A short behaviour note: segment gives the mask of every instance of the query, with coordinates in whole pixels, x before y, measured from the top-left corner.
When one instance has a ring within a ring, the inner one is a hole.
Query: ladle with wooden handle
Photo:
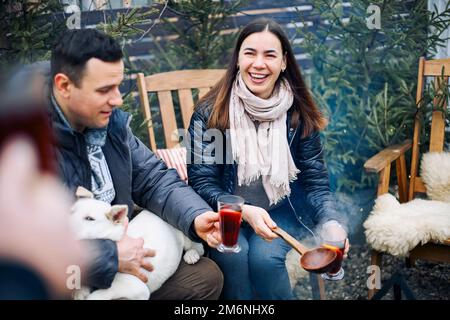
[[[332,268],[334,263],[337,256],[337,253],[331,249],[322,247],[312,249],[308,249],[297,241],[295,238],[290,235],[285,231],[279,227],[275,228],[271,230],[278,235],[296,250],[301,256],[300,263],[301,267],[307,271],[315,273],[326,273]]]

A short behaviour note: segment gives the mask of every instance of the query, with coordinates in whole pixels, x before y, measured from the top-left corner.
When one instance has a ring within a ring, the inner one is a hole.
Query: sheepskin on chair
[[[421,167],[421,176],[427,189],[427,196],[433,200],[414,199],[408,203],[400,204],[395,197],[389,194],[383,194],[376,199],[374,208],[364,224],[366,239],[373,249],[396,256],[408,256],[410,251],[420,243],[424,244],[428,242],[442,242],[450,237],[450,153],[428,153],[423,156]]]
[[[450,203],[450,152],[430,152],[423,155],[421,167],[421,177],[427,189],[427,196],[431,199]]]
[[[395,197],[390,194],[383,194],[376,199],[375,205],[369,217],[364,223],[366,239],[373,249],[380,251],[389,253],[395,256],[408,256],[409,252],[420,243],[424,244],[430,241],[442,242],[450,237],[450,203],[430,200],[416,199],[404,204],[400,204]]]

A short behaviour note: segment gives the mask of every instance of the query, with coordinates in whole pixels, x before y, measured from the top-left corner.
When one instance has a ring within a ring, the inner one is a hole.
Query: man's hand
[[[155,250],[143,248],[144,240],[141,238],[136,239],[132,238],[127,235],[128,219],[126,219],[125,226],[125,230],[124,235],[121,240],[117,242],[119,264],[118,269],[119,272],[131,274],[137,277],[146,284],[148,280],[148,278],[144,272],[140,269],[143,268],[149,271],[153,271],[153,265],[146,260],[147,257],[155,257]]]
[[[196,232],[198,236],[208,243],[209,247],[216,248],[220,244],[222,240],[220,235],[219,214],[216,212],[211,211],[207,211],[197,216],[194,220],[194,227]]]

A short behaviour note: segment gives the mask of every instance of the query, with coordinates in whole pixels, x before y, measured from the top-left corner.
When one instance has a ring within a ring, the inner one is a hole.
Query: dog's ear
[[[94,198],[94,194],[92,192],[85,188],[81,186],[79,186],[76,191],[76,197],[80,199],[81,198]]]
[[[127,216],[128,212],[128,206],[126,205],[113,205],[110,210],[107,214],[107,218],[112,221],[116,224],[122,224]]]

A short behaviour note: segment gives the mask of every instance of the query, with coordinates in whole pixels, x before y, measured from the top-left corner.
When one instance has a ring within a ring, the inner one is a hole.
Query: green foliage
[[[118,41],[124,45],[128,41],[133,37],[143,34],[144,30],[138,27],[141,24],[148,21],[152,22],[150,19],[150,15],[154,14],[158,11],[155,7],[150,7],[144,11],[139,8],[134,8],[130,10],[123,13],[118,11],[115,18],[109,18],[106,22],[98,24],[96,28],[100,30],[111,36]]]
[[[130,121],[130,126],[134,135],[138,137],[142,142],[148,146],[150,146],[150,143],[148,135],[147,127],[148,121],[145,120],[143,114],[139,108],[139,102],[131,94],[124,95],[122,109],[123,110],[131,114],[132,118],[131,123]]]
[[[213,68],[225,68],[238,32],[223,34],[224,23],[229,16],[237,13],[244,2],[243,0],[231,1],[187,0],[169,1],[167,10],[176,13],[177,21],[167,18],[162,18],[163,26],[171,35],[175,35],[175,39],[159,41],[151,31],[148,36],[152,37],[157,50],[150,53],[156,57],[150,61],[139,61],[140,70],[146,74],[151,74],[173,70]],[[159,111],[155,96],[150,95],[152,114],[157,116],[152,118],[152,122],[155,127],[156,143],[160,146],[164,145],[164,139],[162,125],[158,116]],[[175,109],[178,107],[178,96],[173,96]],[[181,115],[177,113],[177,122],[181,125]]]
[[[449,26],[450,8],[439,14],[427,12],[427,0],[409,1],[387,0],[370,1],[381,8],[381,29],[369,29],[366,24],[368,1],[362,0],[353,0],[350,7],[343,7],[343,1],[311,0],[315,12],[321,20],[330,22],[319,24],[314,32],[298,30],[305,40],[300,44],[312,60],[311,84],[315,99],[331,121],[324,134],[325,147],[327,152],[327,160],[332,178],[333,186],[338,190],[352,191],[374,185],[375,175],[366,175],[363,169],[363,162],[386,146],[402,141],[407,137],[411,137],[412,125],[416,109],[415,96],[417,81],[417,72],[419,57],[431,54],[442,41],[438,36]],[[342,19],[349,16],[348,22]]]
[[[96,25],[98,29],[113,37],[117,41],[122,44],[122,49],[124,53],[125,78],[129,79],[132,75],[142,71],[130,58],[125,45],[130,42],[132,38],[144,34],[145,31],[138,27],[145,22],[154,22],[150,19],[150,15],[154,14],[158,11],[155,7],[151,7],[145,10],[138,8],[134,8],[123,13],[118,12],[114,18],[110,18],[106,22]],[[140,107],[138,98],[132,95],[137,91],[137,86],[134,80],[131,87],[127,91],[123,93],[123,102],[122,109],[131,114],[132,118],[130,126],[134,134],[147,145],[150,146],[147,128],[148,123],[145,119]]]
[[[230,1],[190,0],[184,0],[180,1],[169,1],[169,10],[177,14],[178,22],[174,22],[170,19],[164,18],[164,26],[167,30],[176,35],[177,40],[161,43],[155,40],[158,50],[156,54],[157,58],[153,63],[146,66],[150,71],[157,72],[171,70],[213,68],[223,68],[227,61],[229,53],[233,46],[237,33],[222,34],[224,21],[232,14],[236,14],[244,2],[243,0]]]
[[[150,61],[131,62],[127,53],[125,59],[126,73],[130,75],[137,72],[142,72],[146,74],[150,74],[173,70],[224,67],[236,35],[236,33],[225,35],[221,34],[221,26],[229,15],[236,13],[242,4],[241,0],[228,3],[224,1],[194,0],[188,1],[169,1],[167,10],[175,12],[179,20],[177,24],[170,19],[163,18],[163,27],[172,34],[176,35],[178,39],[162,42],[156,40],[156,36],[150,31],[146,30],[145,34],[153,38],[153,43],[157,46],[157,51],[150,52],[156,57]],[[138,14],[132,11],[98,27],[117,39],[121,39],[122,43],[129,41],[130,37],[139,34],[138,24],[148,20],[148,14],[154,13],[154,9]],[[149,141],[146,122],[143,117],[138,101],[131,97],[131,92],[125,97],[123,108],[133,115],[131,126],[136,136],[146,143]],[[153,117],[152,122],[156,135],[157,145],[162,145],[164,140],[162,126],[159,117],[158,105],[154,95],[150,96]],[[178,106],[177,98],[175,95],[173,105]],[[136,84],[129,91],[136,91]]]
[[[13,64],[19,63],[24,64],[49,58],[49,51],[53,42],[59,34],[65,28],[64,21],[59,21],[50,15],[63,10],[58,0],[35,1],[23,0],[0,0],[0,19],[2,26],[0,30],[0,70],[4,71]]]

